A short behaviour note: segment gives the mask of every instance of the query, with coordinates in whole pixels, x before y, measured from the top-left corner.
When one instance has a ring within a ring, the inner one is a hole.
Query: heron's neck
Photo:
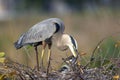
[[[55,41],[56,46],[61,50],[66,50],[68,47],[69,40],[69,36],[65,34],[61,34],[63,35],[56,36],[54,41]]]
[[[61,41],[62,35],[58,34],[59,35],[54,35],[53,38],[53,43],[56,45],[60,45],[58,44],[62,42]]]

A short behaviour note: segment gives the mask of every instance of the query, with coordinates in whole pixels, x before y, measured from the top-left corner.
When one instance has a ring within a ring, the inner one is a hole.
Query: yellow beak
[[[74,57],[77,58],[79,54],[77,49],[73,46],[69,46],[70,49]]]

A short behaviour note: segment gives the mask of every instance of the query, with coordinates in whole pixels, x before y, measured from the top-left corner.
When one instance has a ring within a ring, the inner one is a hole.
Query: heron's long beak
[[[70,46],[69,47],[74,57],[77,59],[79,54],[77,49],[73,46],[68,45]]]

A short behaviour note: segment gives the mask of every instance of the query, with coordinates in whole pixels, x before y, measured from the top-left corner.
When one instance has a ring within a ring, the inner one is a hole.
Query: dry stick
[[[19,79],[24,80],[24,78],[20,75],[18,76],[21,78]]]
[[[77,76],[79,76],[80,80],[84,80],[85,79],[81,76],[80,72],[79,75],[77,72]]]
[[[14,66],[14,69],[18,71],[20,73],[18,74],[21,79],[24,80],[25,80],[25,78],[20,69]]]
[[[15,67],[17,69],[17,71],[19,71],[21,75],[19,75],[22,78],[23,75],[25,76],[25,74],[29,75],[29,78],[31,79],[34,80],[33,76],[32,76],[32,73],[31,74],[29,70],[26,71],[26,70],[25,71],[23,67],[27,68],[26,68],[31,70],[31,68],[27,66],[24,65],[20,65],[20,64],[16,63],[18,65]],[[21,70],[25,72],[25,74],[22,74]],[[23,70],[21,68],[23,68]],[[19,66],[21,66],[19,67]],[[20,68],[20,67],[22,67]],[[24,80],[24,79],[23,80]]]

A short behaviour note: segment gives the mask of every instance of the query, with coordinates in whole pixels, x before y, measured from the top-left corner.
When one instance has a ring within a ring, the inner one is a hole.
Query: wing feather
[[[26,32],[23,38],[23,42],[22,40],[23,44],[30,43],[39,42],[51,37],[54,33],[56,30],[56,29],[55,25],[51,22],[43,22],[39,23],[35,25],[31,28],[27,31],[29,32]]]

